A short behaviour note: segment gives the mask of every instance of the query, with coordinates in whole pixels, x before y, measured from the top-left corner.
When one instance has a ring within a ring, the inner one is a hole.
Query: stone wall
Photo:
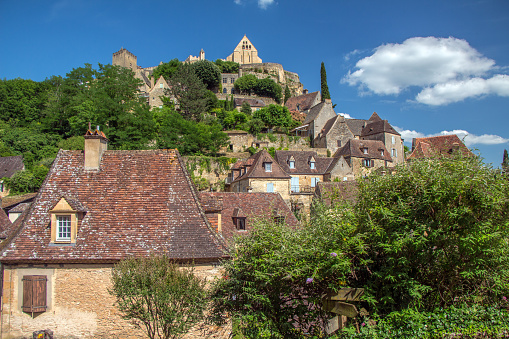
[[[114,305],[116,299],[107,292],[111,285],[111,265],[67,265],[50,265],[38,267],[18,266],[4,266],[4,274],[1,327],[2,331],[2,338],[30,337],[35,330],[51,329],[57,338],[146,338],[143,332],[121,318],[120,314]],[[22,275],[44,275],[48,276],[47,289],[47,297],[48,308],[46,312],[32,315],[21,311],[22,295]],[[210,281],[220,276],[220,268],[212,265],[204,265],[195,267],[195,274]],[[218,328],[212,328],[199,324],[186,338],[203,338],[206,332],[224,333],[226,339],[229,332]],[[222,338],[217,336],[209,337]]]

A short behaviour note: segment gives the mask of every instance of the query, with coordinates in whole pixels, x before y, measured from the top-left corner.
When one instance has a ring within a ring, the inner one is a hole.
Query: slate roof
[[[371,135],[386,132],[384,133],[389,133],[397,135],[400,135],[389,123],[387,120],[382,120],[375,111],[367,122],[366,120],[366,125],[361,132],[361,136],[367,136]]]
[[[337,120],[342,118],[343,117],[339,115],[335,117],[330,119],[325,123],[324,127],[323,127],[321,132],[323,136],[327,135],[328,133],[334,125],[334,124]]]
[[[386,160],[392,162],[392,158],[382,142],[377,140],[367,140],[349,139],[347,143],[342,147],[338,149],[334,155],[334,157],[338,157],[343,156],[346,158],[353,157],[360,158],[375,159]],[[364,154],[363,149],[368,148],[368,154]],[[385,151],[384,152],[384,156],[381,155],[381,150]]]
[[[473,154],[464,144],[457,135],[444,135],[440,136],[421,138],[414,138],[412,142],[413,147],[412,152],[407,158],[407,160],[426,158],[430,158],[440,156],[451,157],[455,155],[454,149],[456,145],[462,156],[473,156]]]
[[[275,159],[284,171],[289,174],[322,174],[327,173],[327,170],[333,161],[335,159],[324,157],[319,157],[315,151],[283,151],[277,150],[275,153]],[[292,156],[295,160],[295,168],[290,170],[289,166],[289,160]],[[315,160],[315,169],[310,169],[310,159],[313,157]]]
[[[256,220],[270,220],[277,216],[284,216],[286,224],[291,227],[297,227],[300,223],[285,203],[279,193],[245,193],[223,192],[200,192],[199,194],[205,213],[210,212],[217,212],[217,205],[212,204],[211,201],[215,201],[222,206],[220,210],[221,214],[221,232],[226,239],[230,240],[236,235],[243,232],[237,230],[233,220],[235,216],[246,218],[246,230],[249,231]]]
[[[18,156],[0,157],[0,178],[7,177],[12,177],[16,172],[24,169],[23,158],[23,156]]]
[[[345,121],[347,125],[350,130],[354,135],[355,136],[360,136],[363,128],[366,123],[366,120],[358,119],[345,119]]]
[[[0,239],[4,239],[6,237],[3,233],[7,230],[12,223],[11,222],[9,218],[3,209],[0,209]]]
[[[321,102],[311,108],[308,113],[303,123],[303,125],[306,124],[308,124],[315,120],[316,118],[319,114],[324,106],[325,106],[326,102]]]
[[[108,150],[103,153],[99,172],[84,171],[84,152],[60,150],[32,206],[20,216],[20,227],[16,230],[14,238],[2,244],[1,262],[50,263],[112,263],[129,256],[145,256],[151,253],[164,253],[176,260],[203,262],[213,262],[222,257],[226,257],[224,240],[211,228],[202,210],[194,187],[177,150],[114,151]],[[66,197],[85,210],[84,217],[79,221],[76,243],[64,245],[50,244],[50,211],[62,197]]]
[[[242,106],[243,103],[246,102],[252,107],[265,107],[266,105],[264,101],[260,99],[240,98],[235,98],[234,101],[234,105],[235,107]]]
[[[233,182],[243,180],[249,178],[274,178],[287,179],[291,178],[279,165],[271,156],[266,150],[261,150],[249,158],[244,162],[237,168],[246,167],[246,172],[241,176],[234,179]],[[272,172],[266,172],[263,166],[264,162],[272,162]]]
[[[315,192],[315,197],[319,199],[324,203],[329,206],[336,202],[347,201],[354,204],[357,200],[359,192],[357,182],[353,181],[344,181],[342,182],[318,182]]]
[[[320,92],[319,91],[292,97],[286,101],[285,106],[291,111],[298,111],[302,112],[310,109],[315,102],[320,99]]]

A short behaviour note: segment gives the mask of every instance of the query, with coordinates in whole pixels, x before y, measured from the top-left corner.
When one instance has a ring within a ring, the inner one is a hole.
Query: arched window
[[[226,94],[227,93],[227,89],[225,88],[223,88],[223,93]]]

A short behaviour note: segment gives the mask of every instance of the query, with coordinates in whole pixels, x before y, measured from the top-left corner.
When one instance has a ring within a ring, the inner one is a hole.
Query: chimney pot
[[[101,159],[103,154],[107,149],[107,143],[108,139],[104,135],[104,133],[99,133],[99,126],[97,126],[97,130],[93,132],[88,130],[85,136],[84,135],[85,140],[84,149],[84,169],[91,171],[98,171],[100,167]]]

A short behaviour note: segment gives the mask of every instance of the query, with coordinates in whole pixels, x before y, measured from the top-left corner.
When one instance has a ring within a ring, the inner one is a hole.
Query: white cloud
[[[345,60],[348,61],[350,60],[350,58],[363,52],[361,51],[356,49],[346,54],[344,57]]]
[[[265,9],[270,5],[274,3],[274,0],[258,0],[258,5],[261,9]]]
[[[345,113],[338,113],[338,115],[340,115],[344,117],[346,119],[353,119],[349,114]]]
[[[234,3],[238,5],[242,4],[242,1],[240,0],[234,0]]]
[[[342,81],[354,86],[359,86],[361,93],[374,93],[380,95],[396,95],[411,87],[419,87],[423,88],[416,98],[418,102],[431,105],[443,105],[463,100],[469,97],[477,97],[490,94],[509,96],[509,76],[500,74],[485,80],[487,73],[503,69],[495,66],[495,61],[485,57],[469,45],[467,41],[455,38],[416,37],[408,39],[400,44],[388,44],[377,47],[372,55],[358,61],[356,65],[357,70],[349,72]],[[346,56],[356,55],[353,51]]]
[[[411,143],[413,138],[431,137],[435,136],[456,134],[459,138],[463,140],[466,146],[479,145],[481,144],[486,145],[494,145],[498,144],[509,143],[509,140],[497,135],[485,134],[479,136],[474,134],[469,133],[468,131],[462,130],[442,131],[438,133],[430,134],[426,134],[413,130],[404,130],[396,126],[393,126],[401,135],[405,142]]]

